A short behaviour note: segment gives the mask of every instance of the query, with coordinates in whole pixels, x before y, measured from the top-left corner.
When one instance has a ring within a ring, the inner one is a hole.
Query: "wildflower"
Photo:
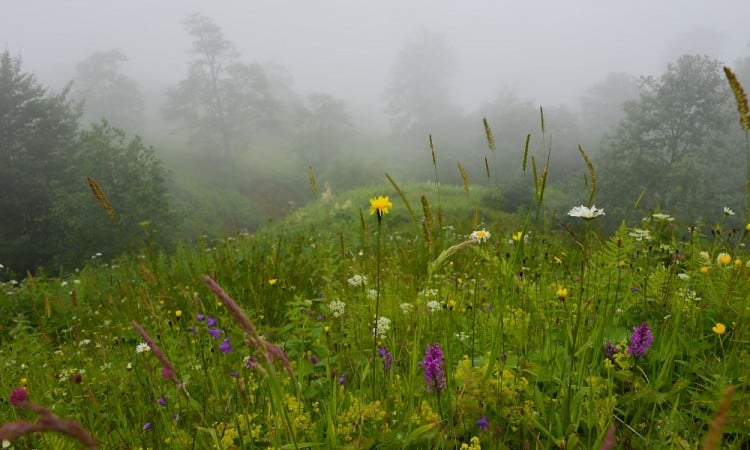
[[[556,264],[561,265],[563,262],[561,258],[555,255],[553,259]]]
[[[750,231],[750,223],[748,223],[747,225],[746,223],[745,229],[746,231]]]
[[[674,218],[667,214],[661,213],[652,213],[652,218],[659,220],[667,221],[669,222],[674,221]]]
[[[516,242],[520,242],[523,236],[523,231],[518,231],[512,235],[512,240]]]
[[[363,275],[356,274],[347,280],[347,281],[350,286],[355,287],[360,287],[366,285],[367,281],[367,277]]]
[[[272,286],[276,285],[278,283],[278,279],[274,278],[273,279],[269,279],[268,282],[269,285]]]
[[[390,328],[391,321],[388,317],[381,316],[377,318],[377,320],[373,333],[377,335],[378,338],[383,339],[385,338]]]
[[[147,431],[151,429],[152,427],[152,426],[151,422],[146,422],[142,427],[144,431]]]
[[[427,346],[425,356],[421,363],[424,368],[426,387],[427,391],[431,392],[435,390],[440,391],[446,388],[446,380],[443,365],[443,352],[438,343]]]
[[[377,213],[379,218],[388,213],[390,208],[393,206],[391,202],[387,196],[378,196],[370,199],[370,215]]]
[[[478,230],[471,233],[470,237],[473,241],[477,243],[481,243],[485,242],[491,237],[490,233],[483,229],[484,230]]]
[[[559,286],[556,292],[557,297],[561,300],[565,300],[567,298],[568,294],[568,289],[562,286]]]
[[[25,388],[19,387],[14,389],[11,393],[9,401],[14,406],[18,406],[22,402],[26,401],[28,399],[28,395]]]
[[[205,315],[200,313],[196,314],[196,321],[203,322],[201,321],[205,320]]]
[[[314,365],[318,364],[319,360],[315,355],[311,355],[313,356],[310,356],[309,360],[312,365]]]
[[[720,252],[716,259],[718,265],[726,265],[728,264],[732,261],[732,257],[727,253],[722,252],[721,254]]]
[[[137,354],[150,351],[151,350],[148,344],[146,343],[140,343],[136,346],[135,351]]]
[[[628,235],[637,241],[651,240],[651,234],[649,230],[637,228],[633,228],[632,231],[628,232]]]
[[[399,306],[403,313],[405,314],[409,314],[413,309],[413,305],[410,303],[401,303]]]
[[[344,314],[346,304],[342,301],[338,300],[334,300],[328,304],[328,306],[330,310],[333,317],[336,318]]]
[[[176,318],[180,319],[182,315],[182,311],[180,310],[176,310],[175,313]]]
[[[346,372],[344,373],[338,377],[337,381],[339,385],[344,386],[346,386]]]
[[[385,347],[379,347],[378,352],[380,356],[383,361],[383,369],[386,371],[390,369],[392,365],[392,359],[393,361],[392,353]]]
[[[437,301],[433,300],[428,302],[427,302],[426,306],[429,312],[434,312],[438,310],[441,309],[441,304]]]
[[[162,378],[167,379],[171,379],[175,377],[176,376],[172,368],[164,366],[162,370]]]
[[[630,338],[630,344],[627,350],[628,354],[636,357],[644,355],[653,342],[654,339],[650,329],[648,326],[647,322],[643,322],[641,325],[633,328],[633,332]]]
[[[376,299],[378,295],[378,291],[375,289],[369,289],[367,293],[367,295],[368,299],[372,300]]]
[[[726,206],[724,206],[723,209],[723,213],[728,216],[732,216],[736,214],[735,213],[733,210]]]
[[[716,324],[713,328],[712,326],[712,331],[718,335],[721,335],[725,333],[726,331],[726,326],[722,323],[716,323]]]
[[[248,356],[244,358],[245,366],[247,369],[254,369],[258,367],[259,366],[258,362],[256,358],[251,356]]]
[[[610,341],[607,341],[604,346],[604,357],[611,361],[614,361],[614,356],[619,352],[617,346]]]
[[[597,209],[593,204],[591,208],[582,205],[572,208],[568,213],[569,216],[582,218],[588,220],[590,220],[600,215],[605,215],[604,210],[602,209]]]
[[[214,339],[218,339],[223,330],[216,328],[212,328],[208,330],[208,334]]]
[[[164,406],[167,404],[167,400],[164,396],[160,396],[157,402],[160,406]]]
[[[489,427],[489,422],[487,416],[483,416],[478,419],[477,419],[475,423],[479,426],[482,431],[486,431]]]
[[[448,307],[451,311],[454,310],[457,304],[455,300],[451,299],[452,300],[449,300],[447,305]]]
[[[21,386],[25,386],[28,382],[27,378],[21,378],[20,381],[19,380]]]
[[[222,344],[219,345],[219,350],[223,353],[228,353],[233,351],[234,350],[230,343],[230,338],[225,338],[222,343]]]
[[[218,321],[217,318],[209,316],[206,322],[206,324],[210,329],[210,327],[214,327],[216,326]]]
[[[707,266],[703,266],[698,270],[703,274],[707,274],[709,270]]]

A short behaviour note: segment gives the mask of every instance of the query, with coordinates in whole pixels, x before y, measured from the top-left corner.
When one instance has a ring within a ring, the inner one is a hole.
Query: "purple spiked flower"
[[[421,363],[424,368],[425,374],[425,379],[427,391],[431,392],[435,390],[440,391],[446,388],[446,380],[443,365],[443,352],[438,343],[427,346],[425,356]]]
[[[607,341],[604,346],[604,357],[610,360],[614,360],[614,356],[618,353],[618,350],[615,344],[614,345],[611,341]]]
[[[487,416],[483,416],[478,419],[475,423],[480,427],[481,431],[486,431],[489,427],[489,422]]]
[[[379,347],[378,352],[382,360],[383,364],[383,368],[386,372],[387,371],[391,368],[393,359],[392,354],[386,347]]]
[[[628,354],[636,357],[644,355],[653,342],[654,338],[648,325],[647,322],[643,322],[641,325],[633,328],[633,332],[630,338],[630,344],[627,350]]]

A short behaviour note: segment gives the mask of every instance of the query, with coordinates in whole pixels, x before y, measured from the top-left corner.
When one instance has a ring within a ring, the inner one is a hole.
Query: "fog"
[[[189,13],[200,13],[212,18],[247,61],[272,62],[285,66],[293,77],[297,93],[327,92],[345,100],[355,118],[385,122],[383,94],[392,64],[403,42],[422,30],[442,34],[456,57],[456,72],[452,86],[456,103],[467,112],[494,98],[499,90],[513,89],[519,97],[545,105],[568,104],[573,107],[584,90],[613,71],[641,75],[660,73],[669,61],[684,53],[705,53],[728,63],[748,52],[750,2],[737,0],[714,3],[696,0],[605,2],[600,0],[520,2],[516,1],[395,1],[365,2],[338,0],[312,2],[272,1],[225,1],[217,2],[174,0],[113,2],[52,0],[27,2],[5,1],[0,16],[0,46],[23,57],[24,69],[35,73],[40,81],[58,87],[73,78],[76,63],[95,52],[117,48],[130,57],[122,71],[137,80],[145,94],[169,87],[184,76],[191,41],[180,22]]]

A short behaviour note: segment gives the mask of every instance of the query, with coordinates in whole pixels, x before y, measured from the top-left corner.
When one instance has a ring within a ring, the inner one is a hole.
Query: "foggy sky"
[[[41,82],[58,87],[73,78],[76,64],[94,52],[120,48],[130,59],[122,70],[137,81],[148,96],[147,85],[169,88],[185,76],[191,41],[180,22],[188,13],[201,13],[211,17],[236,46],[245,61],[272,62],[284,65],[294,78],[294,88],[298,93],[327,92],[346,100],[352,110],[383,114],[383,94],[392,64],[403,42],[423,30],[442,33],[458,57],[458,75],[454,83],[455,100],[467,112],[494,99],[498,91],[515,87],[519,97],[545,105],[568,104],[575,108],[582,91],[612,72],[626,72],[634,75],[661,74],[669,61],[684,53],[706,53],[729,64],[750,53],[750,0],[708,2],[704,0],[633,0],[626,2],[598,0],[477,1],[419,0],[384,0],[373,2],[350,0],[263,0],[202,1],[190,0],[54,0],[38,1],[0,0],[0,46],[23,57],[23,70],[35,73]]]

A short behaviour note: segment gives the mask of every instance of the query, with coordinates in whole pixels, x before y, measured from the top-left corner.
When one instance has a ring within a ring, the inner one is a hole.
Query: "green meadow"
[[[424,184],[399,185],[396,180],[335,195],[319,194],[311,173],[311,187],[316,200],[256,232],[186,245],[167,255],[148,246],[106,263],[97,254],[66,278],[28,277],[3,283],[0,295],[4,401],[1,408],[3,448],[278,448],[746,448],[750,440],[750,409],[748,400],[750,292],[749,228],[732,228],[722,221],[704,224],[679,223],[665,211],[654,211],[638,223],[604,232],[599,222],[608,209],[578,208],[558,214],[544,208],[545,170],[532,168],[525,175],[533,190],[533,208],[516,214],[498,213],[492,186]],[[597,187],[589,185],[592,201]]]

